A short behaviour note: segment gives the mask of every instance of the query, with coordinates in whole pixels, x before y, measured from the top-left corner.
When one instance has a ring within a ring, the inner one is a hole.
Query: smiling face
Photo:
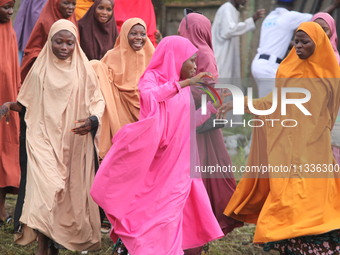
[[[74,35],[70,32],[66,30],[61,30],[54,35],[51,40],[52,40],[52,51],[55,56],[59,59],[61,60],[65,60],[72,56],[73,52],[75,48],[76,39]]]
[[[197,70],[196,61],[197,55],[195,54],[192,56],[183,63],[180,74],[180,79],[182,80],[194,77],[196,74]]]
[[[111,1],[109,0],[102,0],[98,5],[95,10],[95,17],[99,22],[104,23],[108,22],[111,18],[113,14],[113,6]]]
[[[295,33],[294,42],[296,53],[300,59],[306,59],[310,57],[314,52],[315,48],[315,44],[311,38],[304,32],[300,30]]]
[[[58,5],[58,9],[60,12],[63,18],[67,19],[68,18],[72,15],[75,9],[76,5],[76,0],[60,0]]]
[[[14,1],[11,1],[1,6],[0,7],[0,23],[6,23],[10,21],[11,17],[13,14]]]
[[[326,21],[320,18],[319,18],[315,20],[314,21],[314,22],[319,24],[322,28],[328,37],[329,38],[331,38],[332,34],[331,35],[331,30]]]
[[[147,37],[145,28],[141,25],[139,24],[135,24],[130,30],[128,34],[128,41],[130,46],[134,51],[138,51],[142,49],[144,46],[146,41],[146,37]]]

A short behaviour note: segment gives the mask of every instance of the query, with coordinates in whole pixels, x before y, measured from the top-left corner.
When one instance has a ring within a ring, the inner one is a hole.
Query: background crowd
[[[212,24],[204,15],[187,8],[178,29],[178,35],[163,37],[157,30],[152,1],[96,0],[68,0],[22,1],[13,28],[11,19],[15,0],[0,0],[0,36],[1,40],[0,79],[0,156],[0,225],[14,223],[14,241],[22,246],[38,241],[37,255],[53,255],[64,249],[86,252],[99,250],[101,246],[101,226],[107,218],[111,225],[110,236],[115,244],[113,254],[202,254],[204,245],[227,234],[245,222],[257,224],[253,242],[262,244],[265,250],[276,250],[283,254],[336,254],[340,252],[339,177],[336,172],[325,171],[321,176],[292,171],[275,176],[245,175],[237,186],[233,173],[220,173],[211,178],[193,173],[195,166],[231,166],[232,162],[225,146],[222,131],[210,123],[216,118],[222,118],[234,107],[226,91],[214,89],[215,84],[231,83],[241,87],[240,36],[256,28],[256,22],[263,18],[259,45],[251,67],[259,98],[253,101],[254,108],[266,110],[272,106],[273,90],[300,87],[311,92],[313,98],[304,105],[312,114],[304,116],[299,109],[290,106],[283,117],[279,109],[265,116],[254,116],[261,119],[295,119],[305,124],[292,128],[262,126],[253,130],[248,165],[284,165],[291,166],[322,165],[338,167],[340,152],[339,135],[340,75],[336,27],[332,14],[340,5],[340,0],[332,1],[323,11],[314,15],[292,11],[295,2],[291,0],[278,0],[276,9],[268,14],[261,8],[245,21],[240,20],[240,10],[246,4],[246,0],[230,0],[220,7]],[[5,202],[7,193],[18,194],[14,218],[6,211]],[[209,101],[202,106],[201,98],[206,96]],[[292,93],[292,98],[299,98],[298,93]],[[208,113],[202,115],[203,106]]]

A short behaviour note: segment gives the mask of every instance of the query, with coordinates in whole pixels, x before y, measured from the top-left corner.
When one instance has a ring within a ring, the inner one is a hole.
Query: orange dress
[[[303,105],[312,115],[305,115],[294,105],[287,105],[287,115],[281,115],[280,108],[272,114],[265,116],[264,119],[295,119],[299,124],[295,127],[284,127],[280,124],[272,126],[268,121],[263,127],[254,129],[251,152],[248,161],[248,166],[282,166],[290,170],[276,173],[267,173],[263,175],[257,173],[244,175],[234,194],[225,210],[225,214],[243,221],[257,224],[254,239],[255,243],[265,243],[309,235],[318,235],[340,228],[340,184],[339,173],[330,170],[338,168],[332,154],[331,143],[331,130],[334,124],[339,107],[340,99],[340,88],[338,80],[340,73],[339,66],[328,38],[319,25],[312,22],[301,23],[298,29],[308,34],[315,44],[314,53],[308,58],[304,60],[299,58],[293,49],[278,68],[276,85],[278,89],[291,87],[305,88],[311,92],[311,99]],[[271,94],[264,98],[254,100],[255,109],[269,109],[272,103]],[[301,98],[301,93],[289,93],[289,98]],[[319,172],[321,168],[326,170]]]
[[[93,4],[94,2],[94,0],[77,0],[75,12],[76,18],[78,20],[82,18]]]
[[[112,145],[111,141],[113,137],[122,126],[137,121],[139,117],[140,105],[138,86],[139,79],[144,72],[150,61],[154,51],[154,48],[150,40],[147,37],[144,47],[138,51],[134,51],[129,44],[127,37],[130,30],[135,24],[141,24],[146,28],[144,21],[138,18],[131,18],[124,22],[114,48],[108,51],[101,61],[91,60],[100,82],[100,87],[106,103],[105,110],[102,119],[102,127],[100,132],[99,149],[99,156],[103,158]]]
[[[0,69],[0,105],[6,102],[15,102],[18,91],[18,87],[20,83],[17,43],[15,32],[12,27],[12,22],[8,22],[4,23],[0,23],[0,36],[1,46]],[[10,111],[10,121],[8,125],[3,119],[0,123],[0,188],[11,187],[19,188],[20,178],[19,153],[19,117],[17,113]],[[6,1],[0,0],[0,6],[10,1]]]

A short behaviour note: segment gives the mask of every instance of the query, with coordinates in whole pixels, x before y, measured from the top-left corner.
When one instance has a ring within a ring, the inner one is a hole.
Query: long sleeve
[[[96,116],[99,123],[101,123],[101,118],[104,112],[105,106],[105,102],[100,89],[99,83],[95,78],[97,77],[93,76],[93,83],[96,85],[92,88],[90,100],[90,110],[89,108],[90,113],[92,116]]]
[[[171,98],[177,94],[181,89],[181,87],[178,82],[167,82],[160,86],[155,86],[156,82],[156,78],[154,74],[152,73],[146,73],[144,76],[143,88],[139,88],[141,96],[143,97],[143,95],[145,96],[148,94],[153,96],[157,101],[158,102],[162,102],[167,100]]]
[[[249,31],[255,29],[255,24],[253,18],[251,17],[242,22],[239,22],[239,12],[232,4],[228,3],[227,3],[223,6],[222,6],[217,16],[215,21],[218,29],[217,30],[219,34],[221,39],[227,40],[233,37],[242,35]]]
[[[253,18],[251,17],[247,19],[243,22],[240,22],[236,23],[236,22],[232,20],[230,16],[226,16],[226,20],[222,27],[221,32],[221,37],[225,39],[229,39],[233,37],[242,35],[251,30],[255,29],[255,24]]]

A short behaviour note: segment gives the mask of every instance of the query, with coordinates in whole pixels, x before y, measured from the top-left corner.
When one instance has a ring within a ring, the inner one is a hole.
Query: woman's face
[[[6,23],[10,21],[11,17],[13,14],[14,1],[11,1],[1,6],[0,7],[0,23]]]
[[[62,30],[58,32],[52,37],[52,51],[55,56],[59,59],[61,60],[65,60],[72,56],[73,52],[75,48],[76,39],[74,35],[70,32],[66,30]]]
[[[113,6],[111,1],[109,0],[102,0],[98,5],[95,10],[95,17],[99,22],[104,23],[108,22],[112,16],[113,14]]]
[[[196,74],[197,70],[196,61],[197,55],[195,54],[192,56],[183,63],[180,74],[180,79],[182,80],[194,77]]]
[[[142,49],[144,46],[146,41],[146,37],[147,37],[145,28],[141,25],[139,24],[135,24],[130,30],[128,34],[128,41],[130,46],[134,51],[138,51]]]
[[[58,5],[58,9],[60,12],[63,18],[67,19],[68,18],[72,15],[75,9],[76,5],[76,0],[60,0]]]
[[[319,24],[325,32],[327,35],[329,39],[332,36],[330,27],[328,25],[326,21],[320,18],[319,18],[315,20],[314,21],[314,22]]]
[[[313,41],[305,32],[302,31],[298,31],[295,33],[294,42],[296,53],[300,59],[306,59],[310,57],[314,52],[315,48],[315,44]]]

